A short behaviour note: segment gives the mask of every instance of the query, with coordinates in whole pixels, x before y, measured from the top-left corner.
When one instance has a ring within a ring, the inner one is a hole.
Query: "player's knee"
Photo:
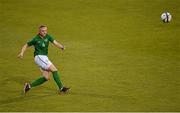
[[[51,68],[51,72],[58,71],[57,68],[53,68],[52,70]]]
[[[50,68],[51,72],[58,71],[56,67],[53,65],[51,65]]]
[[[54,70],[54,71],[58,71],[56,67]]]

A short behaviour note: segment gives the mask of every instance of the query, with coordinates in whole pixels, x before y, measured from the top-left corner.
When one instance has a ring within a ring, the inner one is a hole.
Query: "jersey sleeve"
[[[30,46],[35,45],[35,38],[32,39],[26,43],[28,44],[26,45]]]
[[[55,40],[52,36],[48,35],[49,39],[49,40],[52,44],[54,40]]]

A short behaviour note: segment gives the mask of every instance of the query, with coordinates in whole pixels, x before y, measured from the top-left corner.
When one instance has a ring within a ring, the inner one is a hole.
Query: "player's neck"
[[[43,36],[39,33],[38,35],[43,39],[45,36]]]

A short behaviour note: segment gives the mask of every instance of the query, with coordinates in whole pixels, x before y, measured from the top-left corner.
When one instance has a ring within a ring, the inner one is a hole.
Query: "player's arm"
[[[23,58],[24,54],[24,53],[28,47],[29,47],[27,43],[22,47],[22,48],[19,54],[18,53],[18,58]]]
[[[34,38],[32,39],[25,44],[22,48],[20,54],[19,52],[18,58],[23,58],[24,53],[28,47],[29,47],[36,44],[36,39]]]
[[[58,48],[62,50],[66,49],[65,48],[63,45],[55,40],[53,40],[53,44]]]

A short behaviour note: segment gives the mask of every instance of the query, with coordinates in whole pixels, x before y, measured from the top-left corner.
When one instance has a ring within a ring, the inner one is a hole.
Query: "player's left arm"
[[[55,40],[53,40],[53,44],[58,48],[62,50],[66,49],[65,48],[62,44]]]

